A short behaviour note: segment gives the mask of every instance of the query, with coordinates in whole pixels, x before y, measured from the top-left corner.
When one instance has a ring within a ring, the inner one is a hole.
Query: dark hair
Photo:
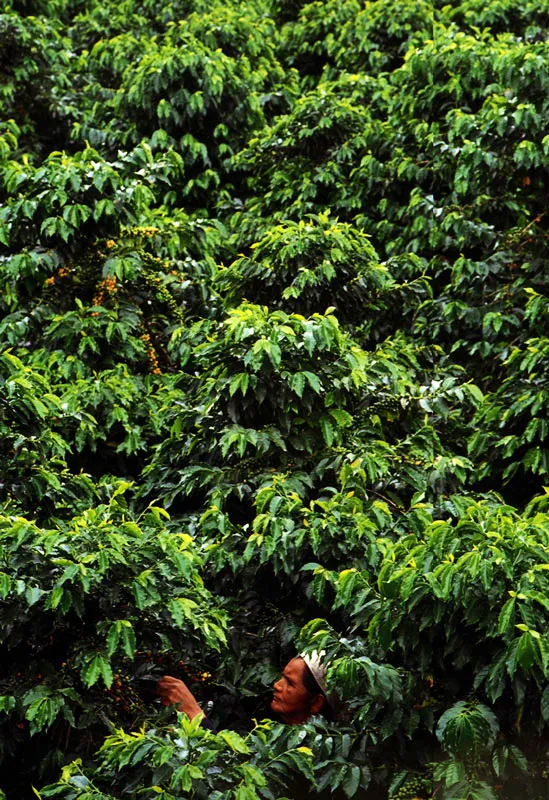
[[[311,695],[322,695],[324,699],[323,705],[318,713],[328,721],[333,721],[335,717],[334,711],[324,691],[322,690],[306,662],[303,659],[305,668],[303,671],[302,678],[304,686]]]

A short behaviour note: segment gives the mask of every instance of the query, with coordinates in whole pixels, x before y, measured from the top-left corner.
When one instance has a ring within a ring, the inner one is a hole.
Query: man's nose
[[[280,691],[281,685],[281,680],[279,679],[274,683],[273,687],[275,691]]]

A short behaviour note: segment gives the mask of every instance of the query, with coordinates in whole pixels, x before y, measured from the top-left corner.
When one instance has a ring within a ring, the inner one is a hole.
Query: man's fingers
[[[157,686],[158,691],[162,704],[166,706],[173,705],[181,701],[185,693],[186,687],[184,683],[178,679],[166,675],[159,680]]]
[[[182,682],[177,679],[170,676],[164,676],[157,682],[157,687],[160,692],[165,691],[170,691],[179,685],[182,685]]]
[[[167,685],[175,683],[179,683],[182,682],[173,677],[168,675],[164,675],[159,679],[158,683],[159,687],[161,685]]]

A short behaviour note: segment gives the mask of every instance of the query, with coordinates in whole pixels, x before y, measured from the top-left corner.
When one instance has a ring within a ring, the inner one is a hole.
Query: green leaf
[[[338,427],[347,427],[353,424],[353,417],[347,411],[340,409],[329,409],[329,413],[337,423]]]
[[[233,377],[230,383],[229,392],[230,396],[234,395],[236,391],[240,390],[243,396],[245,396],[248,388],[249,382],[249,374],[245,372],[239,373]]]
[[[506,601],[500,613],[498,621],[498,631],[501,635],[506,632],[510,626],[513,618],[516,603],[516,599],[513,597]]]
[[[292,391],[296,393],[299,398],[302,398],[306,379],[303,372],[299,372],[289,376],[288,383]]]
[[[243,738],[240,735],[233,731],[227,730],[222,730],[218,735],[225,741],[234,752],[247,755],[250,754],[250,750]]]
[[[130,622],[125,620],[121,622],[123,626],[122,629],[121,634],[123,650],[126,656],[132,661],[134,657],[136,648],[136,637],[134,629]]]
[[[319,421],[320,428],[325,442],[327,446],[332,446],[334,439],[334,430],[333,426],[331,422],[327,416],[322,416]]]
[[[113,674],[111,666],[104,656],[98,654],[93,657],[81,671],[82,680],[88,688],[92,686],[102,677],[107,688],[111,687],[113,679]]]
[[[63,700],[59,697],[40,697],[30,703],[25,712],[25,718],[31,723],[31,733],[39,731],[52,725],[60,712],[63,705]]]
[[[549,599],[545,595],[538,591],[533,590],[529,590],[524,592],[525,596],[529,599],[535,600],[538,603],[549,612]]]
[[[0,598],[5,600],[8,595],[10,591],[11,585],[11,581],[10,577],[7,573],[1,572],[0,575]]]
[[[518,768],[524,772],[528,772],[529,768],[529,763],[527,759],[519,748],[512,744],[509,747],[509,753],[510,757],[513,762]]]
[[[25,596],[26,600],[29,607],[34,605],[39,600],[43,593],[43,590],[36,586],[34,587],[30,587],[26,589]]]
[[[348,767],[346,776],[342,784],[343,791],[347,797],[353,797],[359,788],[361,776],[360,768],[356,765],[352,765]]]
[[[517,659],[519,664],[525,671],[529,671],[535,662],[536,656],[536,651],[533,639],[528,630],[523,633],[518,642],[517,649]]]
[[[136,645],[136,639],[134,630],[131,622],[127,620],[115,620],[110,626],[107,635],[107,654],[110,659],[121,642],[122,648],[125,654],[129,659],[133,659]]]
[[[56,609],[59,605],[63,597],[64,593],[64,588],[61,586],[56,586],[52,591],[49,600],[49,608]]]
[[[8,713],[13,710],[16,706],[16,699],[14,696],[6,695],[0,695],[0,712]]]
[[[451,761],[444,765],[444,778],[446,787],[449,788],[458,784],[466,777],[465,768],[462,762],[458,761]]]
[[[236,791],[235,796],[235,800],[257,800],[258,796],[255,791],[249,788],[242,784]]]
[[[113,655],[117,648],[120,637],[120,628],[117,622],[113,622],[110,627],[107,636],[107,652],[109,659]]]
[[[176,624],[180,627],[184,627],[189,621],[193,622],[195,610],[199,606],[194,600],[184,597],[172,599],[168,606],[170,613]]]
[[[306,370],[301,373],[306,379],[309,385],[314,392],[321,395],[322,389],[322,385],[320,380],[318,376],[313,373]]]
[[[549,685],[547,685],[544,690],[541,697],[540,705],[540,709],[542,717],[545,722],[549,723]]]

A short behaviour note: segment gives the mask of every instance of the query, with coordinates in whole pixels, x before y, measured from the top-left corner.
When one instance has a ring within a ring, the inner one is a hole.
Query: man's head
[[[274,685],[274,695],[271,705],[271,710],[278,715],[288,724],[299,724],[305,721],[311,716],[320,712],[326,703],[326,698],[317,683],[311,671],[302,657],[298,657],[291,660],[284,669],[281,677]]]

